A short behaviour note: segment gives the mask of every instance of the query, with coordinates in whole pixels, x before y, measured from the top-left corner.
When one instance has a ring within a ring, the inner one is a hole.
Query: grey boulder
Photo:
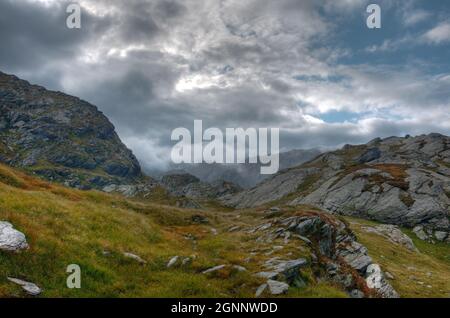
[[[279,295],[287,293],[288,289],[289,289],[289,285],[286,283],[273,280],[268,280],[267,283],[268,288],[269,286],[269,290],[272,295]]]
[[[29,246],[27,242],[24,234],[14,229],[12,224],[5,222],[0,222],[0,250],[6,251],[10,251],[15,252],[20,250],[27,249]]]

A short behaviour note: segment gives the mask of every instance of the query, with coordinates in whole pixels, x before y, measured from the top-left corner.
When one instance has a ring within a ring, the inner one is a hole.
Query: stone
[[[358,162],[361,164],[367,163],[378,159],[381,157],[381,152],[379,148],[369,148],[364,154],[359,157]]]
[[[190,264],[191,262],[192,264],[192,258],[188,257],[186,259],[185,257],[182,261],[182,266],[186,266]]]
[[[238,226],[234,226],[230,228],[229,227],[228,232],[231,232],[229,233],[237,231],[242,227]]]
[[[435,231],[434,235],[437,240],[441,242],[445,241],[446,237],[447,239],[448,234],[447,232],[439,231]]]
[[[36,284],[22,280],[15,278],[8,277],[7,279],[11,282],[21,286],[24,291],[28,294],[32,296],[37,296],[41,294],[42,293],[42,289],[37,286]]]
[[[384,224],[374,227],[363,227],[362,229],[367,232],[377,234],[387,238],[387,239],[395,244],[401,245],[412,251],[417,252],[418,251],[410,237],[403,233],[398,226],[386,224]]]
[[[382,297],[387,298],[399,298],[398,293],[394,289],[385,279],[382,270],[378,264],[372,264],[367,267],[366,276],[366,282],[368,287],[377,291]]]
[[[341,247],[338,251],[338,255],[342,257],[346,263],[355,269],[360,272],[365,272],[366,268],[372,263],[372,259],[367,255],[367,250],[364,246],[354,240],[351,244]]]
[[[175,256],[173,257],[169,260],[169,261],[167,265],[167,268],[170,268],[176,265],[179,259],[179,256]]]
[[[296,235],[296,237],[304,242],[308,245],[311,245],[312,243],[310,239],[309,241],[309,239],[305,237],[300,235]]]
[[[260,272],[256,274],[256,276],[261,278],[268,279],[276,279],[278,277],[279,273],[277,272]]]
[[[415,227],[414,227],[413,231],[418,238],[425,241],[429,239],[429,237],[424,230],[423,226],[417,226]]]
[[[289,242],[289,240],[291,236],[291,232],[287,231],[286,233],[285,231],[284,238],[284,243],[286,246]]]
[[[260,231],[264,231],[270,228],[272,225],[271,223],[269,223],[261,225],[258,229]]]
[[[127,258],[133,259],[134,260],[141,264],[145,264],[148,263],[139,256],[135,254],[127,252],[126,252],[122,254]]]
[[[231,267],[239,272],[245,272],[248,270],[244,267],[239,265],[234,265]]]
[[[209,222],[208,218],[204,217],[206,216],[198,215],[193,215],[191,218],[194,223],[201,224],[208,224]]]
[[[26,238],[24,234],[14,229],[12,224],[8,222],[0,222],[0,250],[14,252],[21,250],[27,249],[29,246],[27,242]]]
[[[384,273],[386,277],[387,278],[391,280],[394,280],[395,278],[390,272],[386,272]]]
[[[309,219],[304,221],[297,225],[296,230],[297,233],[301,236],[307,236],[311,233],[311,229],[313,228],[316,223],[316,219],[314,217],[313,219]]]
[[[255,296],[257,298],[261,296],[268,286],[267,284],[263,284],[259,286],[256,291]]]
[[[207,274],[215,272],[220,270],[226,267],[226,265],[220,265],[213,267],[206,270],[202,272],[203,274]]]
[[[355,289],[350,292],[350,296],[351,298],[360,299],[365,297],[364,293],[361,291],[357,289]]]
[[[279,295],[287,293],[287,292],[289,289],[289,285],[286,283],[273,280],[268,280],[267,283],[269,290],[272,295]]]
[[[286,282],[291,285],[295,285],[298,287],[306,285],[301,276],[300,269],[308,264],[307,260],[302,258],[294,260],[282,260],[276,257],[265,262],[265,267],[270,271],[261,272],[256,275],[268,279],[277,280],[281,280]]]

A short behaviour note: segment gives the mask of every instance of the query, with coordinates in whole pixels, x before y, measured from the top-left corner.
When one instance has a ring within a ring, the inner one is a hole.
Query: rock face
[[[110,184],[129,184],[142,177],[140,166],[131,151],[124,146],[115,131],[114,127],[102,113],[94,106],[77,98],[58,92],[49,91],[42,87],[30,84],[15,77],[0,72],[0,160],[13,166],[24,168],[49,180],[64,183],[69,186],[83,189],[92,188],[100,189]]]
[[[24,234],[14,229],[12,224],[5,222],[0,222],[0,250],[6,251],[10,251],[14,252],[28,248],[28,244],[26,238]]]
[[[308,181],[312,177],[320,171],[315,168],[309,168],[305,169],[301,168],[294,168],[282,173],[278,174],[270,178],[266,181],[251,189],[232,195],[223,196],[221,200],[224,204],[238,208],[243,208],[259,206],[282,198],[296,191],[303,183]]]
[[[420,224],[425,223],[434,229],[448,231],[450,227],[448,215],[450,201],[445,192],[445,186],[450,184],[450,178],[433,172],[420,169],[412,168],[402,165],[385,165],[381,164],[373,168],[364,168],[348,174],[343,177],[339,176],[334,177],[307,196],[294,200],[291,204],[312,204],[336,213],[373,219],[383,222],[411,227]],[[395,177],[395,173],[400,174]]]
[[[435,239],[448,240],[450,228],[450,137],[437,134],[432,134],[415,137],[376,139],[365,145],[353,146],[348,145],[340,150],[324,154],[311,161],[300,166],[283,171],[258,185],[255,188],[221,199],[227,205],[240,208],[254,207],[285,198],[296,198],[289,201],[291,205],[312,205],[337,214],[360,217],[412,228],[419,225]]]
[[[289,285],[294,286],[300,287],[306,285],[303,281],[300,276],[300,270],[308,265],[308,263],[305,259],[287,260],[282,260],[278,258],[269,259],[265,264],[267,271],[263,272],[257,273],[257,276],[268,279],[287,282]]]

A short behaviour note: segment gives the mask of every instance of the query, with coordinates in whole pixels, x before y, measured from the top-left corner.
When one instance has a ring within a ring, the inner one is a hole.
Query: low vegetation
[[[30,249],[17,253],[0,252],[0,297],[26,297],[21,288],[8,281],[6,277],[14,277],[35,283],[44,289],[42,297],[253,297],[257,288],[263,281],[253,274],[263,270],[262,264],[271,257],[289,255],[293,258],[310,258],[309,249],[295,240],[284,246],[282,250],[273,249],[281,242],[256,243],[257,234],[250,234],[245,230],[262,223],[272,215],[263,213],[263,208],[240,211],[225,209],[212,203],[205,210],[190,210],[142,200],[129,200],[122,197],[95,191],[79,191],[46,182],[0,164],[0,220],[11,222],[15,228],[26,234]],[[377,236],[363,232],[359,228],[368,221],[349,220],[362,243],[368,247],[373,258],[396,277],[391,283],[403,296],[426,297],[448,297],[450,274],[449,248],[444,245],[436,245],[415,241],[421,253],[417,255],[393,245]],[[300,288],[291,288],[284,297],[347,297],[341,288],[325,281],[316,281],[311,271],[307,269],[302,273],[308,286]],[[68,289],[66,285],[68,264],[79,264],[82,270],[82,289]],[[167,269],[167,264],[174,255],[191,261]],[[201,274],[204,270],[221,264],[230,265],[221,270],[210,274]],[[132,253],[142,258],[146,263],[142,264],[133,259],[125,257],[124,253]],[[231,265],[244,266],[248,271],[239,271]],[[299,208],[290,207],[283,213],[292,213]],[[166,194],[160,193],[157,202],[163,202]]]
[[[265,254],[271,248],[262,244],[255,246],[254,237],[243,231],[228,232],[231,226],[245,227],[255,222],[258,211],[250,211],[244,215],[211,207],[205,211],[182,209],[160,204],[128,200],[121,197],[94,191],[80,191],[45,182],[0,164],[0,220],[10,222],[20,231],[26,234],[30,249],[16,254],[0,252],[0,297],[26,297],[21,288],[7,281],[7,277],[14,277],[35,283],[44,289],[42,297],[253,297],[256,289],[262,282],[252,274],[260,270],[261,262],[275,255]],[[285,297],[341,297],[345,295],[339,288],[325,283],[313,282],[309,287],[302,289],[292,288]],[[69,264],[79,264],[82,270],[82,289],[67,289],[66,284],[67,274],[66,269]],[[228,268],[209,275],[201,274],[204,270],[221,264],[246,266],[247,271],[243,272]],[[181,259],[190,258],[191,262],[168,269],[167,264],[172,257],[178,255]],[[147,264],[142,264],[124,256],[124,253],[132,253],[141,257]],[[302,251],[296,246],[286,247],[285,251],[302,255]],[[253,250],[260,252],[259,256],[249,259]],[[200,218],[208,221],[195,223]]]

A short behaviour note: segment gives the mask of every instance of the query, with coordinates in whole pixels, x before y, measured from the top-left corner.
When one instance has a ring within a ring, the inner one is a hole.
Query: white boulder
[[[5,222],[0,222],[0,250],[7,251],[13,251],[13,252],[25,249],[29,247],[24,234],[14,229],[12,224]]]

